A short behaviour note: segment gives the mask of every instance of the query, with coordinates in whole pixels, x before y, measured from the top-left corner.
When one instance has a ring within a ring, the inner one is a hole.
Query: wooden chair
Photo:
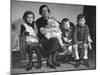
[[[27,54],[26,50],[28,46],[32,47],[33,49],[33,53],[35,54],[35,50],[34,49],[36,49],[41,45],[38,43],[30,43],[30,44],[26,42],[26,35],[19,35],[19,39],[20,37],[19,41],[20,45],[19,44],[20,48],[20,54],[21,60],[23,60],[27,59]]]
[[[22,59],[26,59],[26,45],[27,45],[25,41],[26,37],[26,35],[19,35],[19,43],[20,55],[21,60]]]

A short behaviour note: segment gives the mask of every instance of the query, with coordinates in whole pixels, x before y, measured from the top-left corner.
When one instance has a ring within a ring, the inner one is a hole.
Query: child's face
[[[78,24],[81,26],[84,26],[85,22],[85,18],[82,18],[78,20]]]
[[[34,18],[33,14],[28,14],[26,17],[26,21],[30,24],[32,24],[33,20],[34,22]]]
[[[68,21],[63,23],[63,27],[66,29],[69,29],[70,27],[70,22]]]

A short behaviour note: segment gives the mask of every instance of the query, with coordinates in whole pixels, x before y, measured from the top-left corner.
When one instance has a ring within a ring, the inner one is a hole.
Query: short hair
[[[26,16],[30,14],[34,15],[33,16],[33,20],[35,17],[35,16],[33,12],[31,11],[25,11],[23,16],[23,20],[26,21]]]
[[[46,7],[47,7],[49,14],[50,12],[50,10],[48,6],[46,5],[41,5],[39,9],[39,13],[41,16],[43,8]]]
[[[69,21],[69,19],[67,18],[63,18],[61,22],[62,23]]]
[[[86,17],[85,16],[84,14],[80,14],[77,16],[77,20],[79,20]]]

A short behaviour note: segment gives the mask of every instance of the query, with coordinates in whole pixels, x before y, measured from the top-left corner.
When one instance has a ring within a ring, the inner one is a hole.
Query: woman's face
[[[45,6],[42,10],[42,15],[44,18],[48,18],[50,13],[48,12],[48,8],[46,7]]]
[[[34,22],[34,18],[33,14],[28,14],[26,17],[26,19],[27,23],[32,24],[33,20]]]

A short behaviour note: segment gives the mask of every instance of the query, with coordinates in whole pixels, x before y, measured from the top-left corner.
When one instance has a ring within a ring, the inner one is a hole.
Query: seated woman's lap
[[[45,55],[48,55],[55,52],[60,49],[60,46],[58,40],[56,38],[53,38],[49,39],[43,39],[46,41],[42,42],[42,49],[39,51],[41,52]]]

